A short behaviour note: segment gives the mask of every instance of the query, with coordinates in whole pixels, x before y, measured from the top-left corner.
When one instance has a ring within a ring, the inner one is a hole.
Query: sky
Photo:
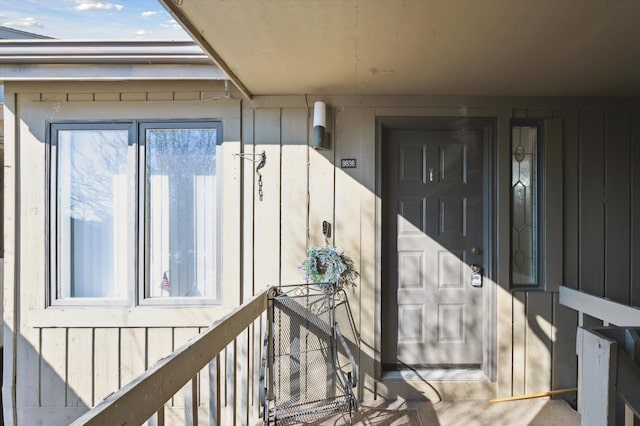
[[[156,0],[0,0],[0,25],[18,30],[67,40],[191,40],[177,23]]]

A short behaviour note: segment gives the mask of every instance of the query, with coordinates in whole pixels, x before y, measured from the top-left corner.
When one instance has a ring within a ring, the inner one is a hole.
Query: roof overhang
[[[545,96],[640,96],[640,0],[518,0],[469,1],[419,0],[276,0],[265,2],[253,2],[233,0],[159,0],[245,94],[347,94]]]
[[[211,79],[218,80],[228,78],[195,43],[175,41],[79,41],[44,40],[0,40],[0,81],[59,80],[131,80],[182,79],[190,80]]]

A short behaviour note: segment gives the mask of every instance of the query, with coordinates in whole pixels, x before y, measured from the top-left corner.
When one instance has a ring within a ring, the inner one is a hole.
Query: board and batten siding
[[[221,180],[225,183],[222,197],[222,249],[225,253],[223,261],[223,282],[240,283],[240,219],[239,215],[240,191],[239,158],[235,155],[240,151],[241,102],[226,98],[222,83],[202,82],[172,82],[100,83],[76,82],[71,83],[6,83],[5,107],[7,154],[5,172],[6,191],[5,236],[9,247],[4,262],[6,269],[4,292],[7,302],[5,312],[5,364],[3,384],[3,400],[6,424],[67,424],[142,373],[162,358],[168,355],[240,303],[240,290],[237,284],[224,288],[222,304],[212,306],[130,306],[46,307],[46,262],[47,174],[45,134],[48,121],[183,120],[206,119],[223,121],[223,131]],[[198,395],[191,395],[191,383],[165,404],[165,424],[184,424],[185,404],[197,397],[200,419],[209,418],[209,399],[220,401],[222,394],[209,385],[209,376],[226,375],[227,362],[220,362],[202,370],[198,376]],[[233,360],[233,344],[220,357]]]
[[[640,247],[638,243],[638,229],[640,225],[640,167],[638,160],[640,153],[640,111],[628,109],[619,111],[604,109],[580,111],[577,117],[577,140],[576,171],[578,184],[576,218],[578,240],[575,262],[572,266],[577,276],[577,288],[590,294],[628,305],[640,306]]]
[[[245,245],[245,268],[253,268],[249,286],[259,284],[262,274],[281,283],[299,282],[300,274],[293,269],[303,259],[305,246],[322,244],[321,223],[326,220],[332,223],[333,232],[329,242],[348,253],[362,272],[359,284],[349,293],[362,339],[359,360],[362,371],[361,395],[394,396],[402,388],[393,383],[386,383],[379,372],[376,335],[380,319],[375,297],[379,276],[380,254],[376,252],[376,225],[380,216],[376,208],[375,119],[382,116],[497,116],[497,182],[508,180],[510,163],[509,122],[511,118],[558,119],[562,122],[562,154],[563,222],[562,235],[551,236],[559,246],[563,257],[562,284],[588,291],[591,282],[596,282],[610,294],[623,294],[622,303],[631,303],[638,292],[638,268],[631,259],[637,244],[630,236],[638,234],[639,196],[632,189],[640,180],[640,168],[631,166],[640,154],[638,136],[640,124],[633,102],[614,100],[571,100],[503,98],[474,100],[472,107],[456,105],[456,100],[417,100],[399,97],[398,98],[322,97],[330,105],[328,130],[331,135],[332,150],[319,152],[301,149],[312,140],[310,110],[298,100],[257,97],[252,108],[245,108],[244,149],[259,151],[267,149],[247,142],[251,138],[270,139],[269,149],[280,172],[273,180],[263,179],[265,197],[274,197],[271,204],[245,194],[256,214],[245,216],[245,237],[251,234],[255,245]],[[508,232],[508,192],[498,188],[496,210],[502,222],[498,224],[497,363],[497,381],[495,387],[465,385],[468,390],[450,383],[433,383],[444,398],[520,395],[576,386],[577,368],[575,350],[576,312],[559,304],[559,294],[554,291],[510,291],[508,272],[509,237]],[[280,262],[265,262],[265,243],[258,240],[268,233],[276,234],[278,223],[280,244],[271,244]],[[305,123],[308,127],[308,142],[299,138],[299,147],[291,147],[292,133],[302,133]],[[341,158],[357,158],[358,168],[339,169]],[[596,278],[584,268],[601,268],[603,272]],[[249,171],[245,185],[255,185],[253,172]]]
[[[220,87],[208,82],[120,83],[7,83],[5,188],[6,194],[5,241],[5,357],[4,404],[11,404],[11,378],[15,377],[16,414],[19,424],[31,424],[43,419],[64,425],[190,338],[231,307],[245,301],[268,285],[303,282],[299,266],[308,246],[323,245],[322,221],[333,224],[328,242],[349,254],[362,276],[348,294],[362,343],[356,356],[361,371],[358,391],[361,398],[406,396],[450,399],[502,397],[572,387],[576,384],[575,334],[578,314],[558,303],[558,292],[509,290],[509,240],[510,122],[512,118],[561,118],[563,131],[563,229],[556,241],[563,247],[563,284],[630,304],[640,304],[640,272],[638,268],[640,209],[640,110],[629,100],[506,98],[366,97],[326,96],[331,150],[315,152],[312,148],[312,97],[257,97],[250,101],[226,101]],[[224,126],[224,246],[223,307],[206,309],[137,307],[124,309],[44,310],[45,266],[44,222],[46,214],[44,135],[46,120],[129,118],[220,118]],[[377,191],[376,118],[389,116],[496,117],[496,249],[498,261],[494,282],[496,313],[496,382],[439,382],[407,384],[385,379],[379,365],[380,217],[380,197]],[[228,377],[235,385],[227,390],[222,379],[218,398],[228,401],[236,393],[258,394],[257,379],[234,360],[234,353],[250,353],[252,358],[260,357],[260,334],[253,326],[231,345],[215,368],[218,377]],[[260,186],[255,163],[232,154],[259,154],[264,151],[267,157]],[[207,418],[208,374],[200,373],[201,418]],[[166,404],[178,417],[185,391]],[[356,158],[356,169],[340,169],[341,158]],[[226,418],[234,418],[227,405],[219,407]]]

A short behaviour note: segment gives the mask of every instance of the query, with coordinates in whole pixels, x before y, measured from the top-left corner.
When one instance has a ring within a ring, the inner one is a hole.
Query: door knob
[[[474,247],[471,249],[471,253],[475,255],[479,255],[481,252],[481,251],[478,247]]]

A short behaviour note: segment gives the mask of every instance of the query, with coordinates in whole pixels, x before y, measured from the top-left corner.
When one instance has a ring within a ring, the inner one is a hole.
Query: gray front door
[[[482,287],[472,286],[472,265],[483,266],[483,134],[481,130],[467,129],[453,120],[425,120],[420,124],[382,130],[383,273],[382,292],[382,358],[385,369],[405,366],[427,368],[480,368],[483,361],[483,318]]]

